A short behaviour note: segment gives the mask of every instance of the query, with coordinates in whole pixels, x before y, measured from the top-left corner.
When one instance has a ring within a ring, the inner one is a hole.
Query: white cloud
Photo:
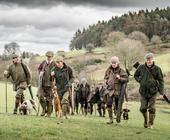
[[[14,41],[22,43],[22,47],[28,47],[29,42],[31,46],[43,46],[52,45],[52,44],[58,48],[64,48],[64,50],[68,50],[69,43],[73,36],[73,35],[78,28],[82,29],[84,27],[88,27],[89,25],[97,23],[98,20],[107,20],[114,16],[118,15],[118,16],[131,10],[136,10],[133,8],[112,8],[97,6],[80,6],[82,5],[72,6],[61,4],[57,5],[46,8],[34,7],[35,8],[22,7],[14,5],[9,6],[0,4],[0,44],[2,48],[4,42],[10,43],[8,42]],[[0,53],[2,53],[1,48]],[[38,51],[34,53],[39,53]],[[51,48],[53,47],[49,47],[49,49]]]

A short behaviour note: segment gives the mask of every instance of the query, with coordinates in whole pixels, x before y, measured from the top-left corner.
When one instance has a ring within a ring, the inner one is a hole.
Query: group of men
[[[78,104],[81,103],[81,109],[83,114],[87,115],[89,105],[91,109],[90,111],[92,114],[93,104],[97,103],[98,107],[98,111],[100,116],[105,116],[105,104],[108,112],[109,118],[108,124],[113,124],[113,110],[115,110],[116,120],[116,124],[119,124],[121,119],[122,107],[124,95],[126,91],[126,85],[128,81],[128,76],[127,72],[120,67],[120,62],[118,57],[116,56],[111,57],[110,64],[105,73],[104,78],[105,82],[101,84],[94,88],[87,83],[86,78],[82,79],[81,83],[75,81],[71,67],[66,64],[61,56],[54,57],[53,52],[49,51],[46,54],[46,59],[40,64],[38,68],[39,76],[41,80],[41,92],[37,94],[40,103],[42,108],[41,116],[45,116],[50,117],[53,109],[53,101],[52,88],[53,88],[51,83],[54,82],[61,102],[62,114],[66,119],[69,112],[71,106],[73,110],[73,106],[71,98],[71,93],[73,94],[72,90],[74,90],[76,94],[75,99],[75,109],[78,113]],[[164,83],[163,76],[161,68],[154,64],[154,57],[152,53],[147,53],[144,58],[146,63],[136,66],[136,70],[134,76],[135,80],[140,84],[139,92],[141,96],[141,105],[140,110],[143,115],[144,119],[144,128],[153,128],[154,121],[156,109],[155,110],[156,93],[158,92],[163,95],[164,93]],[[18,55],[14,54],[12,57],[12,64],[4,72],[4,76],[8,78],[11,76],[14,87],[14,91],[16,91],[15,101],[14,114],[17,114],[18,107],[22,104],[24,100],[24,96],[23,91],[30,85],[31,81],[31,74],[28,66],[21,62]],[[74,89],[71,87],[74,85]]]

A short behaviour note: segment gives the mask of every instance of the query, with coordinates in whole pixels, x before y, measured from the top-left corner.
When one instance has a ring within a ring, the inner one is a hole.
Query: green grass
[[[143,120],[142,116],[139,111],[139,102],[134,102],[128,103],[128,107],[131,111],[129,115],[130,115],[130,119],[127,121],[122,120],[121,125],[119,126],[111,125],[107,125],[106,122],[108,119],[108,117],[102,118],[94,115],[90,116],[90,115],[86,116],[86,117],[79,115],[70,116],[70,118],[66,120],[59,120],[55,118],[53,113],[52,118],[48,118],[37,116],[35,116],[35,112],[32,113],[32,115],[28,116],[12,115],[12,113],[14,102],[14,98],[15,94],[11,90],[11,85],[8,85],[8,113],[5,113],[5,83],[0,83],[1,94],[0,103],[0,139],[3,140],[46,140],[52,139],[61,140],[113,140],[111,139],[120,140],[137,140],[135,139],[141,140],[145,139],[146,140],[170,140],[170,134],[169,132],[170,128],[170,121],[169,117],[170,113],[170,106],[166,104],[157,104],[157,114],[155,122],[155,129],[152,130],[143,128]],[[31,97],[27,93],[26,91],[26,97],[29,98]],[[33,89],[35,94],[36,90],[37,89]]]
[[[168,54],[162,54],[158,56],[155,58],[156,64],[158,64],[162,69],[164,73],[168,73],[170,70],[170,53],[166,53]]]

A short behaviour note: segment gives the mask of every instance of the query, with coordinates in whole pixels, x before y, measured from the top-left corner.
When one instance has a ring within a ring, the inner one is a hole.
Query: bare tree
[[[149,42],[149,38],[142,32],[138,31],[134,31],[128,35],[128,38],[140,41],[144,44],[148,43]]]
[[[129,38],[125,38],[124,40],[118,42],[118,44],[116,46],[115,50],[114,55],[117,55],[118,56],[125,67],[126,68],[130,71],[131,71],[134,63],[141,60],[142,57],[143,59],[144,53],[144,47],[142,43],[140,41],[128,39]]]
[[[109,34],[107,39],[104,43],[105,48],[106,47],[110,47],[108,48],[112,49],[116,46],[114,45],[118,43],[118,42],[126,37],[124,33],[116,31],[115,31],[113,32],[112,32]]]
[[[8,59],[11,55],[11,54],[15,53],[16,54],[21,55],[20,47],[16,42],[12,42],[8,44],[5,44],[4,49],[3,58]]]
[[[154,44],[162,43],[162,41],[160,37],[161,36],[156,35],[153,35],[152,39],[151,37],[151,42]]]
[[[95,48],[93,44],[91,43],[90,43],[86,45],[86,49],[88,53],[92,53],[93,49]]]

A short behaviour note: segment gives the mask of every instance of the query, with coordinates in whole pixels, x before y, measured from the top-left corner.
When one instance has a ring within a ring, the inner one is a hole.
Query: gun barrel
[[[31,98],[34,100],[32,89],[32,87],[30,86],[28,87]]]

